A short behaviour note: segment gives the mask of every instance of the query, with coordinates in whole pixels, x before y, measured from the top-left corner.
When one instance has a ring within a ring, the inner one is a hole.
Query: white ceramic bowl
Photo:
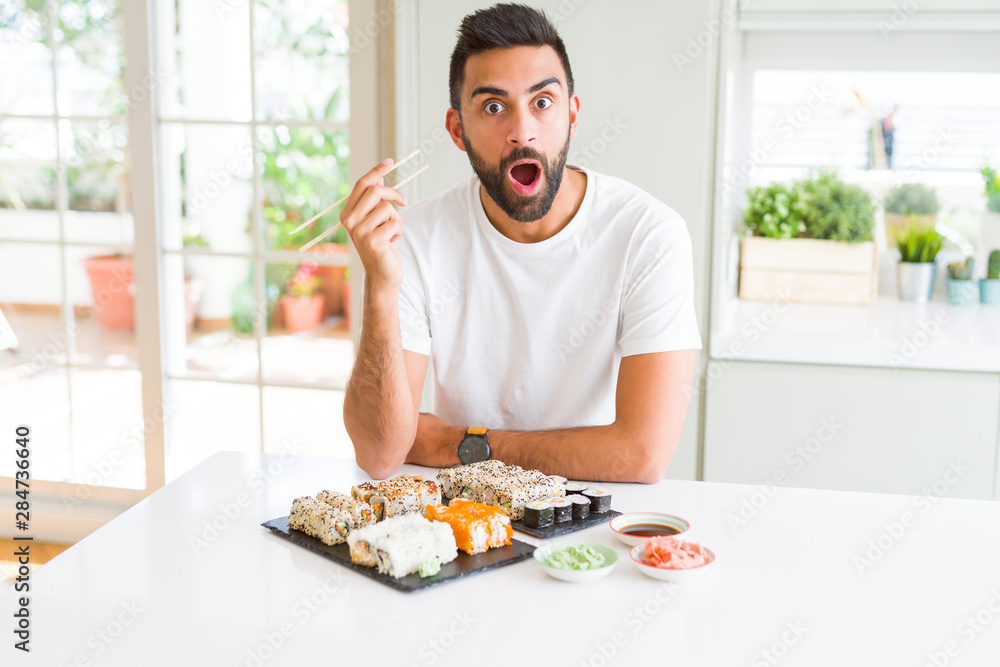
[[[562,541],[547,544],[537,548],[534,552],[533,557],[542,567],[546,574],[562,581],[573,582],[592,581],[608,575],[614,568],[620,558],[613,548],[601,544],[569,541]],[[551,554],[564,548],[578,545],[585,545],[604,555],[606,560],[605,565],[597,569],[585,570],[565,570],[548,566],[548,560]]]
[[[644,555],[645,543],[632,547],[629,554],[632,560],[642,573],[654,579],[671,582],[682,582],[691,580],[698,577],[714,564],[716,557],[713,551],[704,546],[703,549],[706,555],[706,564],[697,567],[686,569],[671,569],[659,568],[645,563]]]
[[[690,528],[690,523],[681,517],[669,514],[654,512],[634,512],[619,515],[613,518],[609,524],[612,530],[620,541],[630,546],[634,546],[645,543],[650,538],[631,535],[621,532],[629,526],[644,525],[668,526],[679,531],[676,536],[686,533]]]

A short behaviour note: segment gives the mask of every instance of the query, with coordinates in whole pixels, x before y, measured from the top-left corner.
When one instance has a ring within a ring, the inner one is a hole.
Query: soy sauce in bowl
[[[660,512],[634,512],[618,515],[610,521],[609,527],[620,541],[630,546],[635,546],[655,537],[676,536],[685,534],[691,527],[689,522],[678,516]]]
[[[682,532],[673,526],[657,524],[636,524],[621,528],[619,532],[627,535],[646,538],[653,537],[678,534]]]

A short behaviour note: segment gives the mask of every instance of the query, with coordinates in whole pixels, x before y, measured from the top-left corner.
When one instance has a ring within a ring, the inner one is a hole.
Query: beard
[[[505,214],[515,221],[525,223],[535,222],[545,216],[552,206],[562,180],[571,136],[568,130],[566,140],[556,159],[548,162],[538,151],[526,146],[516,148],[496,166],[489,164],[473,148],[462,127],[462,137],[471,165],[489,196]],[[543,180],[542,186],[537,193],[528,197],[519,195],[508,181],[507,173],[512,163],[524,159],[535,159],[541,165]]]

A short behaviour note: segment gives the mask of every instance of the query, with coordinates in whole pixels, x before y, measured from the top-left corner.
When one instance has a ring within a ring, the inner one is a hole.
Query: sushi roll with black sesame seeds
[[[357,501],[351,496],[334,491],[324,490],[317,494],[316,499],[331,506],[335,509],[347,512],[352,518],[352,529],[364,527],[376,522],[373,508],[368,503]]]
[[[565,498],[558,497],[554,498],[550,498],[547,502],[552,506],[554,514],[554,523],[560,523],[567,522],[572,520],[572,513],[573,503]]]
[[[288,520],[289,527],[298,530],[318,539],[326,545],[331,546],[345,542],[352,529],[352,519],[350,514],[344,511],[336,509],[311,497],[302,497],[294,499]]]
[[[523,521],[525,525],[535,528],[541,528],[553,525],[555,513],[552,504],[544,500],[530,502],[524,505],[524,514]]]
[[[612,494],[602,489],[592,488],[584,492],[582,495],[590,500],[591,504],[590,511],[591,514],[601,514],[610,510]]]
[[[575,494],[566,497],[566,500],[572,503],[572,507],[571,512],[573,520],[585,519],[589,516],[591,501],[582,495]]]

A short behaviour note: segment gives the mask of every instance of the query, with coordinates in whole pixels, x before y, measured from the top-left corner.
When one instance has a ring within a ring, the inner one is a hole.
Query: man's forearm
[[[676,444],[653,440],[646,436],[630,433],[618,424],[523,432],[490,430],[488,435],[493,457],[504,462],[572,479],[617,482],[637,482],[654,483],[661,479],[673,454]]]
[[[491,450],[491,458],[571,479],[602,481],[655,483],[661,479],[676,449],[676,443],[670,441],[669,434],[663,436],[635,431],[618,424],[526,432],[490,430],[487,435]],[[433,467],[446,467],[458,464],[457,447],[464,433],[464,428],[450,425],[433,414],[420,413],[415,446],[407,462]]]
[[[400,336],[398,313],[398,292],[378,292],[366,289],[362,329],[357,356],[345,393],[344,406],[344,420],[346,429],[352,440],[359,466],[374,477],[385,477],[401,465],[412,443],[416,429],[415,417]]]

